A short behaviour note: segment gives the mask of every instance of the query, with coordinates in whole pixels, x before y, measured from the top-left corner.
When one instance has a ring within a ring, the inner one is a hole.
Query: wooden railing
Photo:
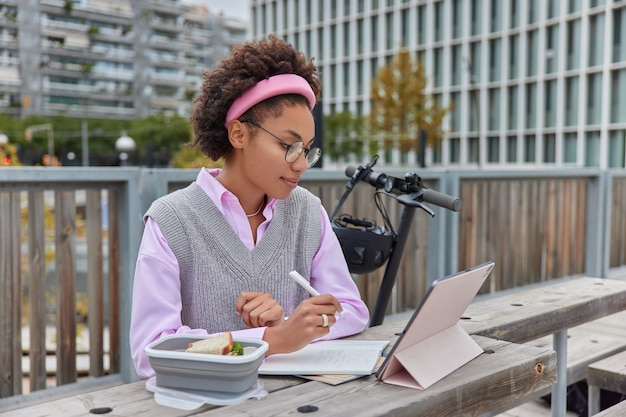
[[[142,231],[142,215],[155,198],[191,183],[198,173],[194,170],[123,168],[0,168],[0,352],[0,397],[9,397],[93,377],[120,375],[120,380],[130,381],[136,378],[130,357],[128,339],[132,277]],[[607,276],[626,265],[626,173],[622,171],[575,170],[525,171],[447,171],[430,169],[420,173],[426,186],[462,198],[464,207],[457,213],[431,206],[436,217],[417,211],[387,313],[403,312],[416,306],[430,281],[489,259],[497,262],[490,284],[481,292],[492,292],[536,282],[576,275]],[[308,170],[301,184],[320,197],[325,208],[331,214],[343,192],[347,179],[341,170]],[[367,184],[358,184],[339,212],[377,220],[382,226],[382,219],[373,202],[373,188]],[[367,304],[372,310],[384,270],[354,277]],[[397,226],[402,207],[392,199],[384,197],[391,223]],[[389,175],[404,177],[404,170],[384,171]],[[51,372],[57,381],[47,381]]]

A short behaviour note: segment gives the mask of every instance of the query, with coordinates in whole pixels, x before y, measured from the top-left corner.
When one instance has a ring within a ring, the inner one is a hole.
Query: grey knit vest
[[[153,202],[146,214],[156,221],[178,261],[180,272],[182,307],[182,323],[193,328],[203,328],[211,333],[245,328],[243,321],[236,314],[235,306],[237,298],[243,291],[257,291],[271,294],[289,315],[298,304],[309,295],[288,276],[290,270],[296,270],[309,279],[312,260],[320,244],[321,229],[320,210],[320,200],[310,192],[300,187],[295,188],[287,199],[276,201],[272,220],[261,240],[252,251],[245,246],[204,191],[194,182],[186,188],[171,193]]]

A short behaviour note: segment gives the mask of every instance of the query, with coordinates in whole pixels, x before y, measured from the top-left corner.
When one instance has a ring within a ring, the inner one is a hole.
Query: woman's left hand
[[[236,304],[236,309],[237,313],[242,319],[248,328],[262,327],[266,326],[270,327],[280,325],[284,320],[284,309],[270,294],[258,292],[242,292],[238,298]]]

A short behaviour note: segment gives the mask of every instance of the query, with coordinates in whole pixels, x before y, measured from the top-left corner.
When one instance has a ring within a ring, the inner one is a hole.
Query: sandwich
[[[189,344],[186,352],[211,354],[224,355],[243,355],[243,346],[238,342],[233,342],[233,340],[231,332],[226,332],[190,343]]]

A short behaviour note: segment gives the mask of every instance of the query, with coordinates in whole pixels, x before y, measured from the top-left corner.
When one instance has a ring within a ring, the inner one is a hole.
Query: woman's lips
[[[283,177],[282,179],[289,187],[294,188],[298,186],[299,180],[300,179],[293,179],[285,178]]]

